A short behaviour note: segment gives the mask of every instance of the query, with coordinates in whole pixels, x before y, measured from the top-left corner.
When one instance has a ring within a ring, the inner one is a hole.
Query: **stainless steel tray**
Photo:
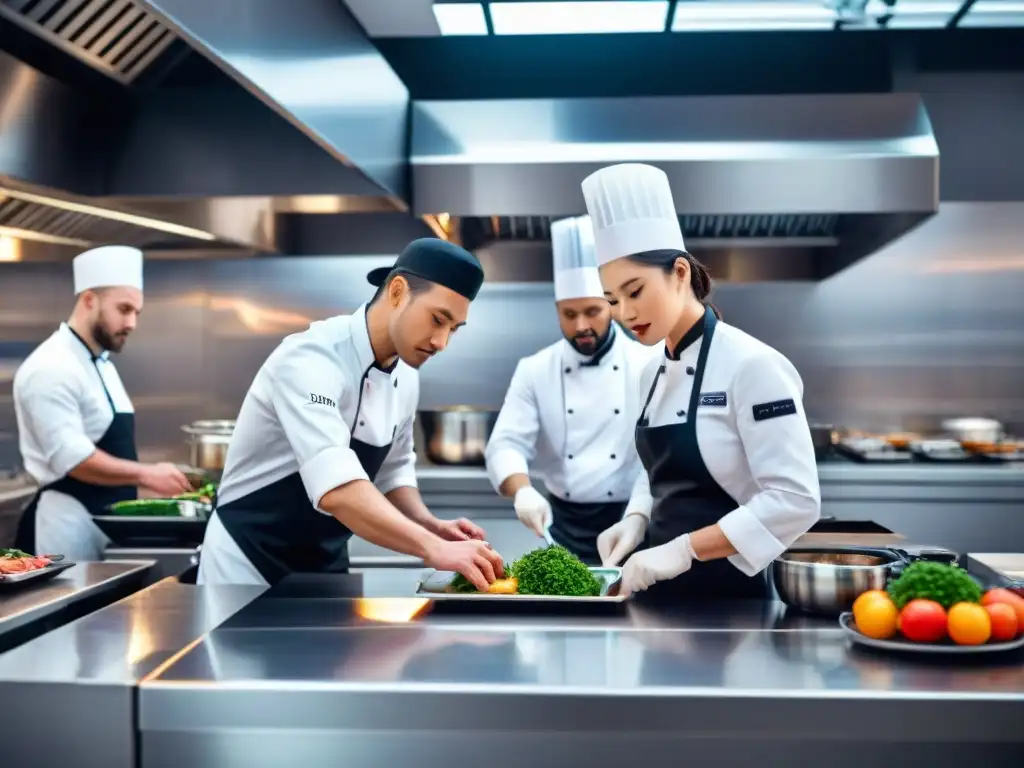
[[[76,563],[62,560],[60,561],[55,561],[45,568],[38,569],[22,573],[12,574],[0,574],[0,588],[10,585],[21,584],[28,582],[36,582],[45,581],[55,576],[61,572],[75,566]]]
[[[921,654],[940,654],[973,655],[981,653],[994,653],[1018,650],[1024,647],[1024,634],[1011,641],[999,642],[990,642],[982,645],[970,646],[957,645],[950,641],[939,643],[917,643],[902,638],[878,639],[870,638],[860,633],[855,626],[852,613],[846,612],[839,617],[839,623],[845,634],[853,643],[880,650]]]
[[[621,580],[621,567],[592,567],[588,569],[603,582],[600,596],[584,597],[546,595],[508,595],[484,593],[455,593],[446,591],[456,574],[452,572],[429,570],[425,571],[417,587],[415,595],[436,600],[455,601],[516,602],[561,602],[584,603],[617,603],[625,601],[627,597],[618,594],[618,587]]]

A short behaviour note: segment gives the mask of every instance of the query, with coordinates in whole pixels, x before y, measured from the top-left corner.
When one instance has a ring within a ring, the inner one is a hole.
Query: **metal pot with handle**
[[[419,418],[425,442],[427,459],[436,464],[468,466],[482,466],[485,462],[485,447],[497,418],[497,412],[465,406],[458,406],[436,410],[419,412]]]
[[[227,450],[236,423],[232,420],[202,420],[180,427],[188,436],[186,441],[190,449],[190,464],[208,473],[219,473],[223,471]]]

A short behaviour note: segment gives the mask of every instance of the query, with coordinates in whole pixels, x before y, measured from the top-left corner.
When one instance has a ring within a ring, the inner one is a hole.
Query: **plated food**
[[[0,575],[9,575],[20,574],[43,569],[53,564],[54,560],[46,555],[32,555],[17,549],[0,549]]]
[[[969,574],[955,565],[919,560],[911,564],[883,590],[870,590],[859,595],[854,604],[852,612],[841,617],[840,624],[847,630],[879,647],[907,646],[921,650],[994,650],[1024,646],[1024,598],[1009,590],[1001,588],[983,589]]]
[[[506,564],[503,576],[491,584],[486,592],[481,592],[461,575],[435,571],[421,582],[416,593],[438,599],[460,599],[471,600],[488,599],[501,600],[508,599],[552,601],[592,600],[617,602],[624,599],[612,593],[621,576],[621,569],[589,567],[567,549],[558,545],[530,551],[512,563]]]

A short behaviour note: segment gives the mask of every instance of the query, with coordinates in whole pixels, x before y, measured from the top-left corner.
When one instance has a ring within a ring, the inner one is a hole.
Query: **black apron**
[[[16,536],[16,547],[26,552],[36,554],[62,554],[58,553],[36,553],[36,522],[39,499],[43,493],[50,490],[57,491],[73,497],[92,515],[103,515],[110,504],[137,498],[137,488],[133,486],[106,486],[87,484],[68,475],[41,488],[30,501],[23,512]],[[77,333],[70,331],[88,350],[107,399],[113,412],[113,420],[104,434],[95,444],[96,448],[116,458],[131,461],[138,461],[135,439],[135,424],[134,413],[118,413],[98,366],[99,359]]]
[[[300,475],[296,472],[237,500],[218,506],[215,513],[227,531],[246,557],[269,584],[273,585],[291,573],[347,573],[349,567],[348,542],[353,533],[332,516],[322,513],[310,502]],[[374,481],[390,450],[392,443],[382,446],[372,446],[351,436],[349,445],[370,481]],[[365,381],[370,369],[362,377],[353,425],[358,424]]]
[[[597,536],[621,520],[628,502],[588,503],[573,503],[548,493],[546,495],[552,508],[552,522],[550,533],[553,540],[571,551],[587,564],[593,566],[601,566],[601,560],[597,548]]]
[[[717,523],[726,514],[740,506],[711,476],[701,455],[697,438],[698,408],[705,369],[717,321],[712,310],[707,307],[702,325],[697,325],[688,333],[702,336],[701,344],[685,422],[649,428],[646,413],[666,366],[659,368],[645,402],[635,431],[637,451],[648,474],[655,503],[643,548],[659,546],[677,537]],[[725,558],[706,562],[694,561],[690,570],[676,578],[653,585],[646,593],[651,598],[687,599],[768,599],[769,593],[765,573],[748,578]],[[679,348],[686,348],[685,338]]]

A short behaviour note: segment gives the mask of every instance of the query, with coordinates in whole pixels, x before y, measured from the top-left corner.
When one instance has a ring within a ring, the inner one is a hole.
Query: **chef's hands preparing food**
[[[466,518],[460,518],[455,520],[440,520],[433,526],[433,532],[447,541],[461,541],[474,540],[485,541],[486,533],[482,528]]]
[[[155,464],[145,464],[140,466],[138,480],[138,486],[148,490],[153,497],[172,497],[193,490],[193,486],[184,474],[174,464],[162,462]]]
[[[552,519],[552,512],[550,504],[545,497],[528,484],[516,491],[514,498],[514,507],[518,519],[538,536],[543,537],[546,529],[550,526]]]
[[[618,566],[622,560],[635,550],[643,540],[648,524],[648,518],[643,513],[627,513],[623,519],[604,531],[598,536],[597,543],[598,552],[603,565],[607,567]]]
[[[424,559],[427,565],[441,571],[453,571],[462,575],[480,591],[485,592],[491,583],[504,576],[504,559],[486,542],[473,539],[466,541],[440,541],[429,548]]]
[[[662,545],[636,553],[623,566],[620,595],[628,596],[635,592],[646,590],[656,582],[672,579],[689,570],[696,557],[691,545],[689,534],[685,534]]]

